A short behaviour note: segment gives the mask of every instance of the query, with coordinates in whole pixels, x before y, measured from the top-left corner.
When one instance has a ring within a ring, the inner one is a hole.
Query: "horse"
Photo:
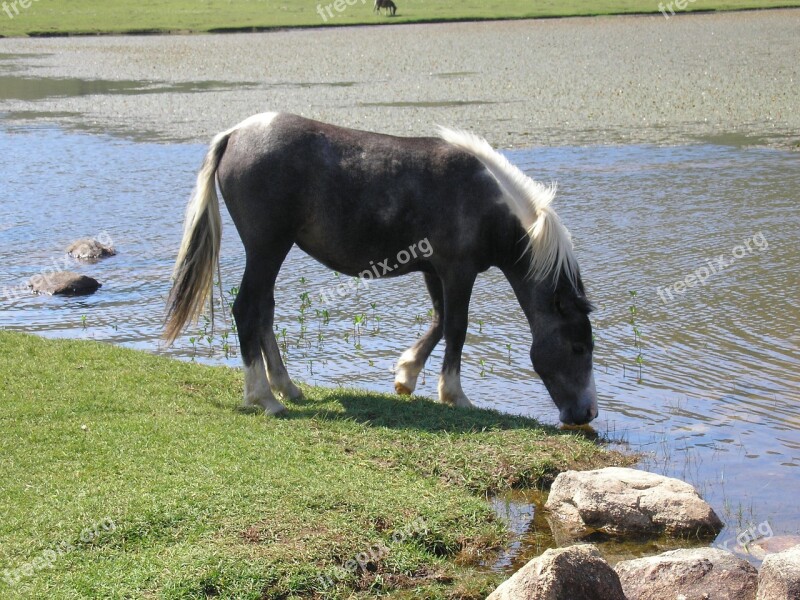
[[[422,367],[443,336],[446,345],[437,389],[440,402],[459,407],[473,406],[460,386],[461,356],[468,324],[468,306],[476,277],[491,267],[499,268],[508,281],[527,320],[532,335],[531,362],[553,400],[563,424],[586,424],[598,414],[592,363],[593,339],[589,316],[592,306],[586,295],[570,234],[552,207],[556,189],[532,180],[476,134],[441,128],[437,137],[400,137],[345,128],[286,113],[264,113],[253,116],[213,138],[202,165],[186,213],[183,236],[173,272],[173,285],[167,299],[164,337],[171,345],[189,321],[198,318],[210,296],[219,264],[221,221],[217,185],[245,248],[245,270],[232,310],[237,328],[245,373],[244,403],[274,415],[287,410],[275,394],[291,400],[303,397],[284,366],[274,332],[274,286],[281,265],[294,244],[315,260],[340,273],[367,280],[421,273],[434,308],[430,329],[398,358],[394,384],[397,394],[413,394]],[[412,247],[423,248],[431,251],[409,252]]]
[[[374,5],[373,12],[380,12],[380,9],[386,9],[387,14],[390,14],[391,16],[395,16],[396,10],[396,6],[392,0],[375,0]]]

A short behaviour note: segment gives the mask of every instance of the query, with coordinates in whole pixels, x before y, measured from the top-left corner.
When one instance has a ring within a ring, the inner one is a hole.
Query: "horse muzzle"
[[[566,425],[583,425],[588,423],[595,419],[599,414],[594,376],[592,373],[585,389],[581,392],[576,401],[560,408],[559,414],[559,418],[562,423]]]

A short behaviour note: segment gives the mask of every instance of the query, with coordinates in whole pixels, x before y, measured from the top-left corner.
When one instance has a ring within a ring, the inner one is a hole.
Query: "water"
[[[728,525],[719,540],[728,539],[750,523],[768,522],[775,535],[800,533],[800,511],[795,497],[800,489],[800,380],[798,270],[800,155],[739,144],[735,138],[682,147],[627,146],[538,148],[509,152],[509,157],[537,179],[560,182],[557,209],[572,232],[589,293],[599,308],[592,316],[597,338],[596,376],[602,414],[593,424],[597,432],[632,450],[645,453],[644,467],[693,482]],[[7,125],[0,128],[2,199],[0,206],[0,327],[48,336],[94,339],[205,362],[239,366],[234,346],[224,352],[221,322],[209,343],[201,324],[168,350],[158,340],[172,265],[181,235],[183,210],[205,150],[202,145],[145,143],[43,127]],[[393,362],[427,327],[429,305],[419,276],[383,281],[322,306],[318,296],[341,282],[334,274],[293,249],[278,280],[276,318],[292,376],[312,384],[353,386],[391,392]],[[478,279],[471,306],[471,322],[464,357],[463,382],[466,393],[478,404],[557,423],[557,411],[529,365],[527,325],[502,274],[492,270]],[[29,277],[55,265],[95,276],[104,286],[96,295],[84,298],[36,297],[19,287]],[[101,234],[111,238],[120,254],[95,265],[79,265],[64,257],[64,248],[76,238]],[[225,211],[222,257],[223,289],[238,285],[244,252]],[[441,347],[433,354],[417,392],[435,398]],[[631,316],[634,290],[644,363],[640,377]],[[676,292],[675,283],[692,274],[704,276],[705,283]],[[519,555],[535,554],[540,536],[533,545],[520,543]],[[308,292],[310,307],[302,309],[302,293]],[[365,314],[363,325],[354,325],[355,315]]]

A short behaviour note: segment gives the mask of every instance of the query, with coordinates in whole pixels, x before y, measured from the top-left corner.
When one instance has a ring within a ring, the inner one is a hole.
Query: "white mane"
[[[562,269],[570,282],[577,288],[578,265],[574,253],[570,234],[551,205],[556,193],[555,183],[548,187],[530,178],[489,145],[485,139],[469,132],[439,127],[439,134],[442,139],[478,158],[497,181],[504,193],[502,198],[528,233],[531,259],[529,275],[540,281],[551,275],[556,279]]]

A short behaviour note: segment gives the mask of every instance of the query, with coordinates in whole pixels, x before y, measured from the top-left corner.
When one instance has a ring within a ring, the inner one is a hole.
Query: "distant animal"
[[[387,14],[389,14],[394,17],[396,13],[396,6],[392,0],[375,0],[374,7],[374,12],[380,12],[381,9],[385,9]]]
[[[330,269],[365,281],[421,272],[433,305],[431,328],[399,357],[393,386],[399,394],[412,394],[425,362],[443,336],[445,348],[438,388],[440,402],[457,406],[472,407],[460,384],[461,356],[467,332],[469,302],[476,276],[494,266],[506,276],[527,320],[533,340],[530,355],[535,369],[558,408],[560,420],[566,424],[586,424],[598,415],[592,364],[593,339],[587,299],[569,234],[551,205],[556,191],[531,179],[477,135],[442,128],[439,137],[404,138],[344,128],[285,113],[266,113],[253,116],[214,138],[202,165],[188,210],[168,304],[164,338],[172,343],[188,322],[202,313],[218,271],[222,223],[217,191],[218,186],[244,247],[245,269],[233,309],[245,369],[244,402],[273,415],[287,410],[274,393],[293,400],[303,395],[288,375],[274,331],[275,283],[283,261],[294,245]]]

